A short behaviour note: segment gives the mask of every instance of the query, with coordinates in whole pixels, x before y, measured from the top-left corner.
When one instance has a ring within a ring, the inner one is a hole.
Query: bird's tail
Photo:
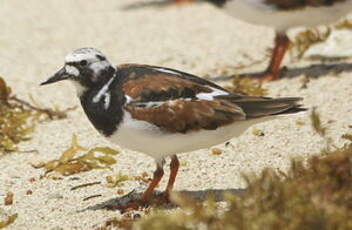
[[[233,102],[242,108],[242,109],[246,114],[248,118],[256,118],[266,116],[275,115],[279,115],[294,114],[300,112],[306,111],[306,108],[302,108],[302,104],[298,103],[302,100],[302,98],[294,97],[272,98],[264,97],[242,97],[244,98],[234,100]]]

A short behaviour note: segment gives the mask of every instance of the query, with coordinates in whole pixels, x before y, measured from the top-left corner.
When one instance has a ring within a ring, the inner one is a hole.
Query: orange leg
[[[280,69],[283,58],[289,46],[289,39],[286,34],[277,34],[275,38],[275,46],[272,55],[271,61],[266,71],[260,76],[259,77],[260,80],[269,81],[275,80],[279,78]]]
[[[152,195],[152,194],[156,187],[158,185],[164,174],[163,167],[163,163],[161,164],[157,164],[157,168],[153,174],[153,178],[145,192],[143,194],[140,200],[132,202],[133,203],[128,204],[125,206],[120,206],[118,207],[122,212],[130,210],[137,210],[142,206],[148,203]],[[166,199],[168,199],[169,195],[173,188],[174,183],[176,178],[180,163],[176,155],[171,156],[170,170],[170,174],[167,186],[164,192]]]
[[[159,183],[162,178],[164,173],[162,165],[157,164],[157,168],[153,175],[153,178],[151,182],[146,190],[143,194],[141,199],[142,203],[147,203],[149,200],[154,190]]]
[[[179,167],[179,161],[176,155],[173,155],[172,158],[170,165],[170,174],[168,183],[165,191],[164,194],[168,197],[173,188],[174,183],[176,178]]]
[[[153,176],[153,178],[148,187],[143,194],[140,200],[134,201],[131,202],[126,205],[121,205],[117,207],[121,212],[125,212],[131,210],[137,210],[142,206],[146,205],[150,199],[151,196],[154,190],[159,183],[162,178],[164,173],[163,168],[163,164],[157,164],[157,168],[154,173]]]

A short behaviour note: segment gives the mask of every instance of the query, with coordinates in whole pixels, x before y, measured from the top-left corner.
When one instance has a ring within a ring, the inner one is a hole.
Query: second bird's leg
[[[289,39],[286,34],[281,33],[277,33],[275,39],[275,45],[271,55],[271,59],[269,64],[265,71],[261,72],[249,73],[245,73],[239,74],[236,76],[243,77],[247,77],[256,79],[259,81],[272,81],[278,79],[280,76],[281,64],[285,54],[289,47],[290,43]]]
[[[270,81],[275,80],[279,78],[280,70],[282,61],[290,43],[289,39],[286,34],[280,34],[280,33],[276,35],[275,40],[275,46],[273,50],[270,63],[267,69],[262,75],[261,77],[259,74],[258,78],[263,81]]]

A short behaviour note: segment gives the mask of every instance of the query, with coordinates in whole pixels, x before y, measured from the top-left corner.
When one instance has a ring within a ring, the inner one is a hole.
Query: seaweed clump
[[[261,82],[255,79],[249,77],[245,77],[235,76],[232,81],[232,85],[225,88],[228,90],[235,93],[253,96],[265,96],[267,93],[267,89],[263,88]]]
[[[290,51],[292,51],[296,53],[298,58],[301,58],[309,48],[313,45],[324,42],[327,40],[332,33],[332,30],[351,30],[352,28],[352,23],[351,19],[344,19],[344,20],[337,22],[335,25],[323,28],[318,28],[308,29],[301,32],[296,35],[292,42],[292,44],[290,47]],[[335,58],[335,60],[340,60],[344,58],[338,59],[340,58]]]
[[[12,152],[18,150],[17,144],[23,141],[29,140],[30,138],[29,134],[34,130],[34,123],[40,121],[50,119],[59,119],[66,118],[66,112],[75,108],[70,108],[66,110],[61,111],[58,109],[41,108],[40,106],[34,105],[30,103],[20,99],[15,95],[13,94],[11,89],[6,83],[4,79],[0,76],[0,155]]]
[[[122,174],[116,174],[118,175],[108,176],[106,177],[107,185],[107,187],[113,188],[114,187],[120,186],[124,182],[132,179],[134,179],[126,175]]]
[[[147,184],[152,180],[149,175],[145,172],[144,171],[141,175],[135,176],[128,176],[123,174],[119,174],[111,176],[107,176],[106,179],[107,183],[107,187],[116,187],[120,186],[123,182],[130,180],[132,180],[136,181],[140,183]]]
[[[110,166],[116,163],[116,160],[112,157],[120,152],[115,150],[108,147],[96,147],[89,150],[89,149],[78,144],[77,136],[73,134],[71,145],[68,149],[64,151],[58,160],[53,160],[46,163],[41,163],[38,165],[33,165],[33,167],[38,168],[42,168],[46,169],[45,176],[52,172],[58,173],[64,176],[67,176],[95,169],[111,169]],[[79,151],[86,151],[86,153],[80,156],[76,156]]]
[[[290,50],[297,53],[297,58],[301,58],[304,54],[312,45],[323,42],[330,36],[331,32],[331,28],[327,28],[324,30],[318,29],[314,29],[306,30],[297,34],[292,42],[291,47],[290,45]]]

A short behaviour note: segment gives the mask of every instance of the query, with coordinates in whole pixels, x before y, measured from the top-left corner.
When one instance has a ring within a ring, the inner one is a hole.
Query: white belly
[[[278,10],[263,4],[263,0],[230,0],[224,7],[228,14],[241,20],[254,24],[258,24],[272,27],[279,32],[285,32],[288,28],[301,26],[310,27],[330,24],[338,21],[338,20],[352,11],[352,0],[346,0],[345,2],[337,3],[332,6],[310,7],[294,10]]]
[[[108,138],[112,142],[124,148],[144,153],[158,160],[170,155],[211,147],[211,146],[222,143],[234,137],[238,137],[240,135],[252,125],[268,120],[273,119],[273,117],[269,117],[258,119],[254,119],[246,121],[236,122],[233,124],[213,130],[204,130],[197,132],[192,132],[185,134],[175,134],[162,132],[159,128],[143,121],[139,121],[132,119],[129,113],[125,111],[125,115],[123,121],[115,134]]]

